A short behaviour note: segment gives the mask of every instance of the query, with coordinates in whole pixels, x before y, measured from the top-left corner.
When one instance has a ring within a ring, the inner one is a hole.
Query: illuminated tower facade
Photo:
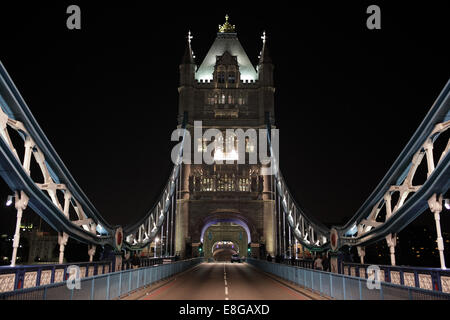
[[[240,164],[235,161],[233,164],[193,164],[184,164],[182,168],[182,180],[180,184],[178,209],[176,223],[176,252],[184,257],[203,255],[209,257],[214,248],[211,239],[220,239],[219,230],[225,234],[223,237],[235,237],[229,235],[234,234],[240,239],[225,239],[221,240],[242,243],[244,238],[251,245],[239,248],[239,254],[257,256],[268,254],[275,254],[275,229],[274,202],[271,191],[271,176],[261,176],[261,162]],[[265,33],[262,38],[263,46],[255,69],[238,39],[235,26],[231,25],[227,15],[225,24],[220,26],[215,40],[201,64],[197,67],[191,47],[191,36],[189,32],[187,46],[180,67],[179,106],[179,125],[187,114],[187,128],[194,140],[194,121],[201,121],[203,130],[215,128],[223,132],[223,139],[236,139],[225,135],[225,129],[267,129],[267,121],[274,122],[274,100],[273,67],[267,47]],[[214,152],[214,160],[233,160],[237,160],[236,146],[239,141],[223,141],[227,147]],[[200,137],[199,141],[192,141],[192,146],[202,152],[210,142]],[[251,151],[258,146],[246,138],[245,145],[246,151]],[[239,225],[243,234],[234,232]],[[232,232],[225,232],[228,227]]]

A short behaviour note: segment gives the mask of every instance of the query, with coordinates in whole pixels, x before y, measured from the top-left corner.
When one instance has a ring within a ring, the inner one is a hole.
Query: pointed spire
[[[266,44],[267,36],[266,37],[266,33],[264,30],[262,37],[261,35],[262,42],[263,40],[263,45],[261,53],[259,57],[259,64],[268,63],[272,63],[271,57],[270,56],[269,51]]]
[[[187,39],[188,41],[184,55],[182,60],[182,64],[195,64],[195,60],[194,59],[195,57],[191,48],[191,41],[193,38],[190,31],[188,33]]]

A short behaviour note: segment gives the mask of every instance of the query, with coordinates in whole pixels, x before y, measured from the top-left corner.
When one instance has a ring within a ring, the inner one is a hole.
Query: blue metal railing
[[[184,271],[202,262],[203,258],[195,258],[195,259],[179,261],[173,263],[123,271],[88,277],[80,280],[80,289],[69,289],[65,282],[52,284],[28,289],[23,289],[2,293],[0,293],[0,300],[107,300],[116,299],[132,292],[140,288],[151,285],[161,280],[166,279],[176,274]]]
[[[384,282],[380,282],[379,289],[374,288],[370,290],[367,284],[367,279],[338,274],[316,270],[308,269],[287,265],[249,258],[247,262],[257,268],[268,273],[275,275],[283,279],[300,286],[311,290],[325,296],[340,300],[450,300],[450,294],[418,288],[405,286]]]
[[[380,269],[384,278],[382,281],[397,284],[413,286],[419,288],[437,291],[441,291],[445,293],[450,293],[450,270],[445,270],[438,268],[429,268],[417,267],[399,266],[377,265]],[[351,263],[344,262],[342,270],[344,275],[349,275],[362,278],[367,278],[367,268],[371,265],[367,264]]]
[[[103,261],[101,262],[87,262],[77,263],[55,264],[27,265],[13,267],[7,266],[0,266],[0,276],[3,276],[5,288],[10,287],[11,290],[16,290],[61,282],[67,279],[67,267],[74,265],[80,267],[83,273],[81,276],[86,277],[104,274],[111,272],[111,261]],[[8,285],[7,282],[11,282]],[[0,288],[0,291],[4,288]]]

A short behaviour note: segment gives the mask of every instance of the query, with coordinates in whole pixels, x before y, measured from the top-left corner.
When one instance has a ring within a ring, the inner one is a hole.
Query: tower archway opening
[[[206,224],[202,235],[202,240],[205,258],[209,259],[213,259],[216,261],[230,261],[233,254],[238,254],[241,256],[246,256],[249,240],[249,235],[244,227],[234,222],[228,221],[223,221],[219,220]]]

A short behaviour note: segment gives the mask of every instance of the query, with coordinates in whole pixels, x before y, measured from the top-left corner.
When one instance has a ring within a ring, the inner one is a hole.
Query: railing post
[[[119,297],[120,297],[122,293],[121,291],[122,275],[123,271],[120,271],[119,278],[119,291],[118,289]]]
[[[43,294],[43,300],[46,300],[47,294],[47,287],[44,287]]]
[[[132,270],[130,271],[129,272],[128,291],[127,293],[130,293],[131,289],[132,278],[134,271]]]
[[[359,295],[361,301],[362,299],[362,287],[361,278],[358,279],[359,289]]]
[[[330,288],[330,296],[333,297],[333,287],[332,282],[333,284],[333,278],[331,272],[329,275],[330,282],[329,280],[330,284],[329,282],[330,286],[329,286]]]
[[[107,277],[106,292],[106,300],[110,300],[110,274],[108,273]]]
[[[303,270],[304,280],[304,286],[306,289],[306,270]]]
[[[147,286],[147,270],[149,269],[145,268],[144,271],[144,286]]]
[[[319,272],[319,289],[321,296],[323,292],[322,289],[322,274],[323,273]]]
[[[140,271],[142,270],[138,269],[137,272],[137,290],[139,288],[140,280]]]
[[[381,284],[380,287],[380,300],[384,300],[383,289],[383,284]]]
[[[347,278],[343,277],[342,276],[343,282],[343,300],[346,300],[346,290],[345,279]]]
[[[91,291],[91,299],[89,300],[94,300],[94,290],[95,282],[95,278],[92,278]]]

